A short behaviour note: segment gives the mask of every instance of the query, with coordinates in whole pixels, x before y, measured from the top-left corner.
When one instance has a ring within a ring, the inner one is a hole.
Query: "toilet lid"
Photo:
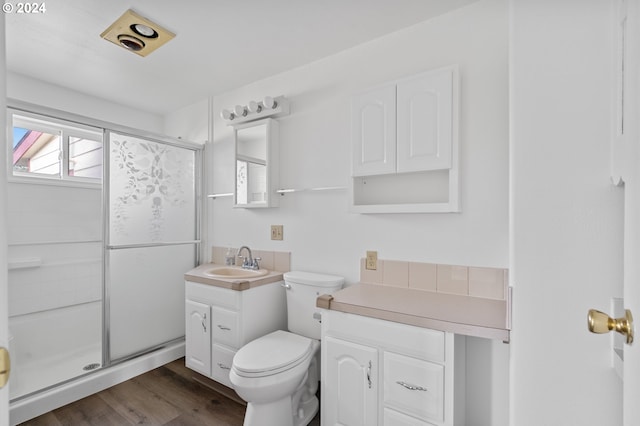
[[[281,370],[288,365],[296,364],[312,350],[312,340],[308,338],[284,331],[278,330],[255,340],[242,347],[235,355],[233,361],[233,367],[240,372],[252,374],[277,370]]]

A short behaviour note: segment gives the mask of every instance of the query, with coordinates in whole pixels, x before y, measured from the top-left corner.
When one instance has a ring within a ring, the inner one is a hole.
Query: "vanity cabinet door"
[[[326,337],[323,341],[325,348],[325,382],[322,387],[331,391],[322,394],[323,418],[323,425],[328,426],[366,426],[377,425],[378,421],[378,349],[330,337]]]
[[[187,299],[185,305],[186,323],[185,338],[186,342],[185,347],[185,362],[186,366],[208,377],[211,373],[211,317],[209,305],[197,302]]]
[[[354,96],[352,100],[352,166],[353,176],[363,176],[396,173],[396,85],[388,85],[383,87],[371,90]]]

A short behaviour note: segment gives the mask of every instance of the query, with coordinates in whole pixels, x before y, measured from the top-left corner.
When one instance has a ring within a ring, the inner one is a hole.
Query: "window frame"
[[[104,175],[105,128],[96,127],[42,114],[7,107],[7,142],[8,182],[47,184],[70,186],[101,187]],[[31,130],[42,131],[60,136],[59,149],[59,172],[55,174],[47,174],[31,172],[23,172],[15,171],[13,165],[13,127],[21,127]],[[102,164],[103,172],[99,178],[81,177],[69,175],[70,146],[69,139],[74,137],[99,141],[102,146]]]

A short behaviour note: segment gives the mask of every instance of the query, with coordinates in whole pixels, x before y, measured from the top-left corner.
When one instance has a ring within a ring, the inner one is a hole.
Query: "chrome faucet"
[[[259,270],[260,266],[258,261],[262,259],[259,257],[253,258],[251,250],[248,246],[243,246],[238,249],[237,256],[242,258],[243,260],[241,267],[244,269]],[[248,256],[242,256],[241,253],[243,249],[246,249]]]

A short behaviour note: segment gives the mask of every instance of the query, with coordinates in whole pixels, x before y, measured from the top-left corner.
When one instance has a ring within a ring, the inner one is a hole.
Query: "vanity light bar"
[[[289,102],[284,96],[274,97],[267,96],[261,101],[251,101],[246,105],[237,105],[232,109],[223,109],[219,115],[227,122],[228,125],[233,125],[268,117],[275,117],[289,115]]]

